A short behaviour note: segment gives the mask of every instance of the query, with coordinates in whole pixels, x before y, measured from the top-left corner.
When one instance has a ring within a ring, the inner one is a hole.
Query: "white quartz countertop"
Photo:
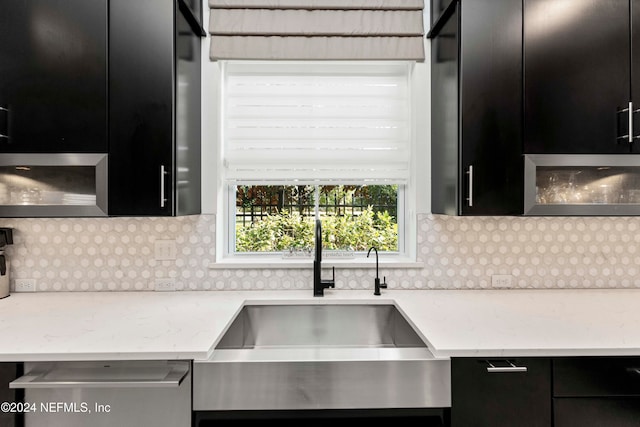
[[[313,297],[311,289],[302,291],[228,291],[138,292],[16,293],[0,301],[0,361],[203,359],[208,358],[226,328],[244,304],[278,304],[393,303],[404,313],[437,357],[473,356],[486,357],[515,356],[622,355],[640,355],[640,289],[636,290],[386,290],[377,298],[371,291],[325,290],[325,297]]]

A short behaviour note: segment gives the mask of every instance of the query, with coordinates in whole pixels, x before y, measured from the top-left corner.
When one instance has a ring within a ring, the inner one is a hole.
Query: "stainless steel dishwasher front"
[[[43,362],[25,363],[25,375],[10,383],[10,389],[25,389],[24,405],[20,408],[25,412],[25,427],[128,427],[189,427],[191,423],[191,373],[189,361],[110,361],[106,362]]]

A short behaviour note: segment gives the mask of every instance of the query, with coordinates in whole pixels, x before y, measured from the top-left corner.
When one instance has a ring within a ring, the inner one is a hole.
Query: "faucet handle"
[[[331,288],[335,288],[335,266],[332,266],[332,278],[330,282],[330,286]]]
[[[386,277],[387,276],[383,276],[383,282],[379,284],[380,288],[386,289],[387,288]]]
[[[335,288],[335,266],[332,266],[332,279],[328,281],[327,280],[327,285],[331,288]]]
[[[321,286],[324,288],[335,288],[335,266],[332,266],[332,279],[326,280],[321,280]]]

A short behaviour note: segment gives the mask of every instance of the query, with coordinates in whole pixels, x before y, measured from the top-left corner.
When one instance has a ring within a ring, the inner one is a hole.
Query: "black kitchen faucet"
[[[335,267],[332,268],[333,276],[331,280],[322,280],[321,276],[322,248],[322,234],[321,221],[316,219],[315,236],[315,249],[314,272],[313,282],[314,288],[313,296],[324,296],[324,289],[329,288],[335,288]]]

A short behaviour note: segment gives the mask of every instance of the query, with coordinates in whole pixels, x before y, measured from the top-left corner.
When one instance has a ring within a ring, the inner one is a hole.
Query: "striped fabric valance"
[[[424,60],[424,49],[423,0],[209,0],[210,10],[209,30],[211,37],[210,59],[302,60]]]

